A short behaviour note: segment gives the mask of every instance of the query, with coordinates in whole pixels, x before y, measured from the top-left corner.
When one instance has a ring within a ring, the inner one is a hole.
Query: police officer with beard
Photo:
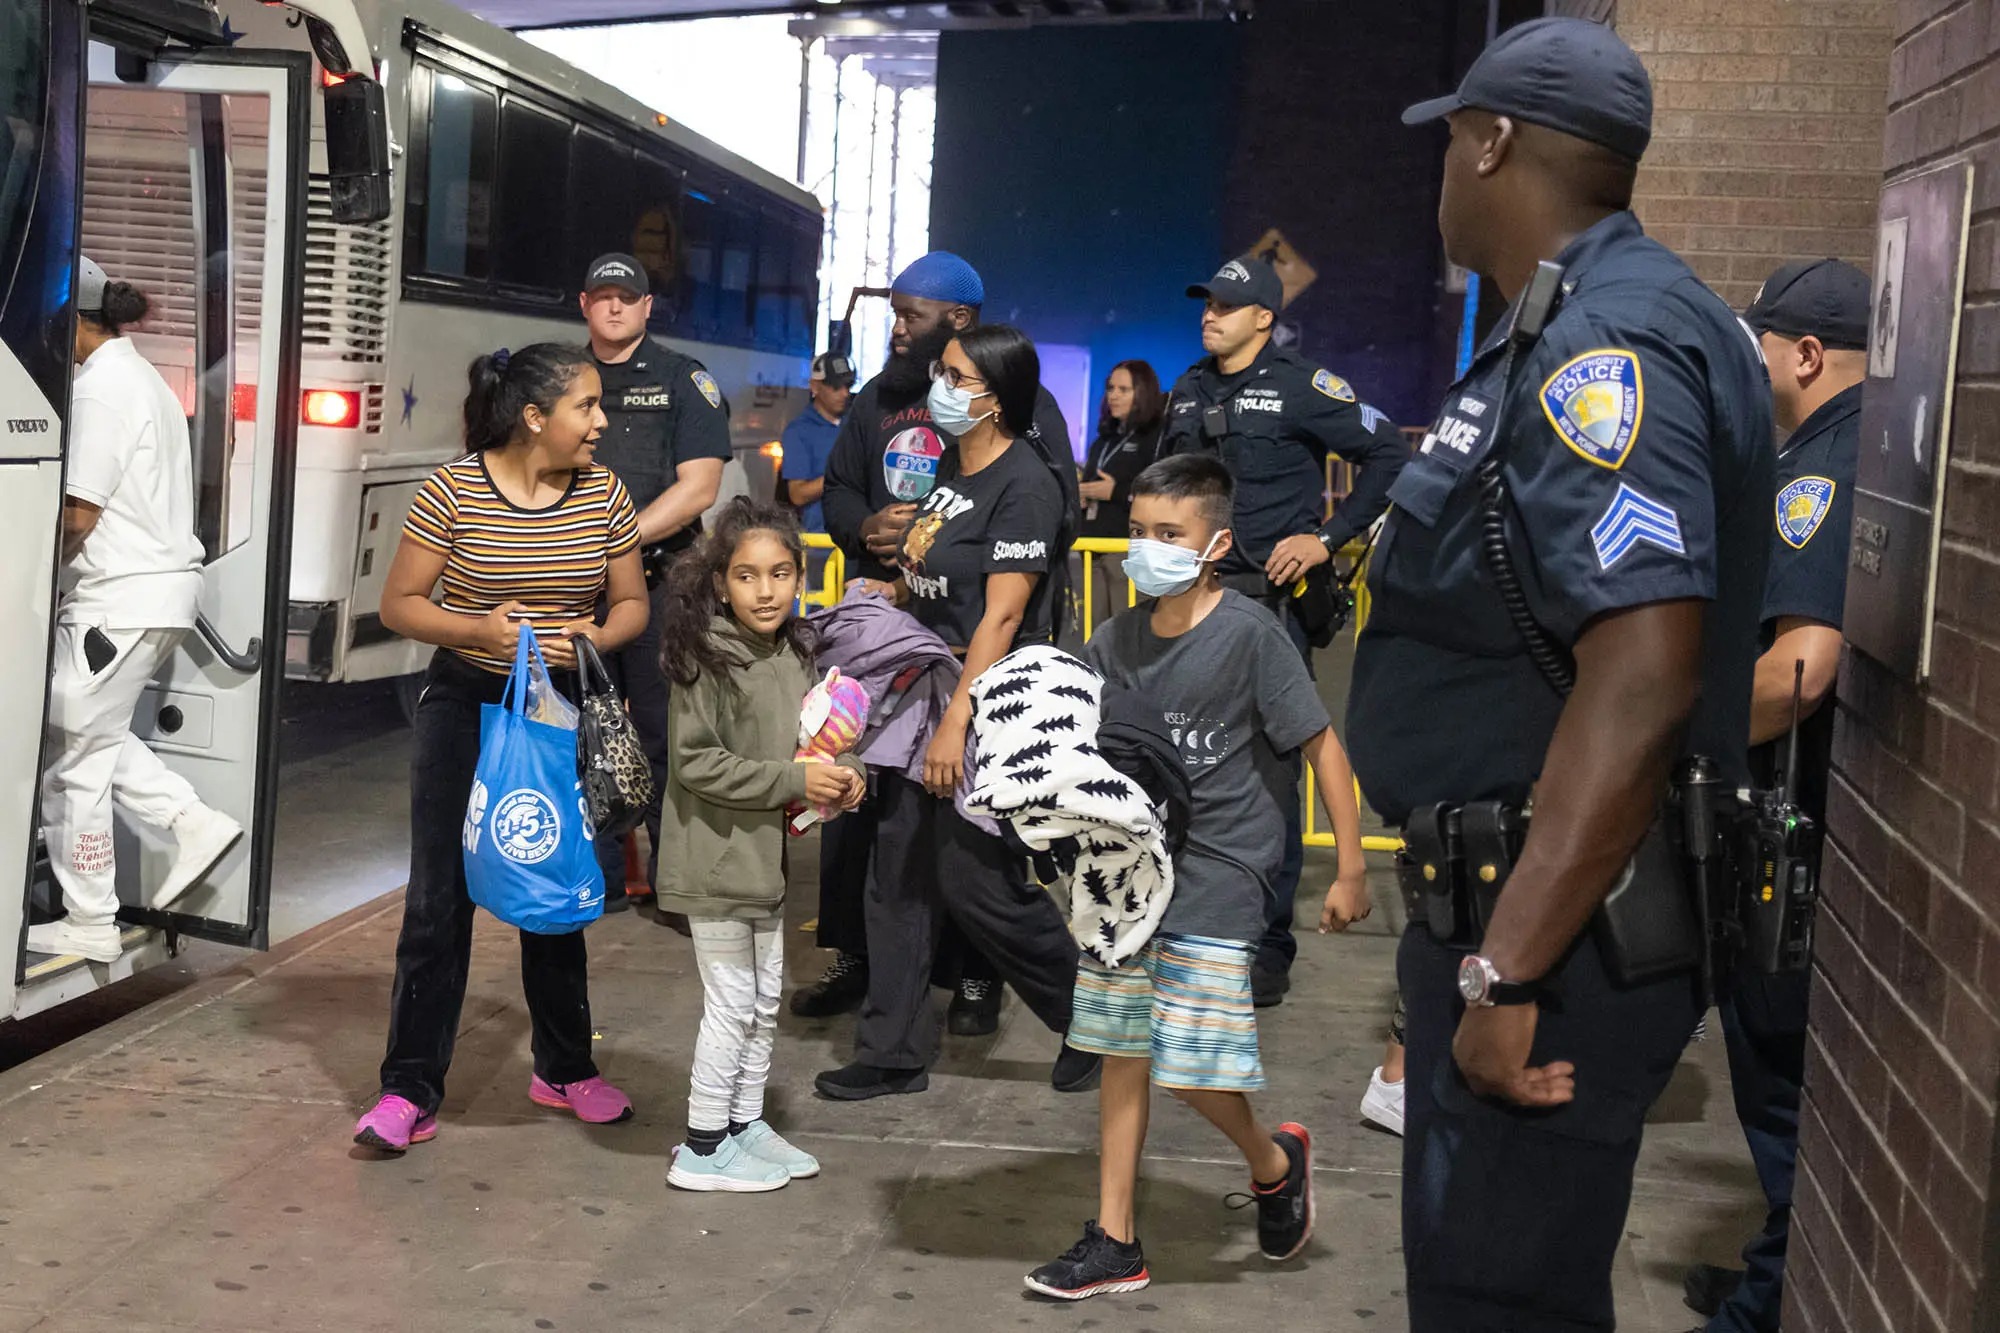
[[[1397,480],[1369,570],[1373,612],[1358,644],[1346,739],[1367,798],[1412,849],[1399,871],[1417,910],[1399,951],[1399,983],[1408,1011],[1402,1234],[1414,1333],[1574,1333],[1615,1328],[1612,1283],[1647,1109],[1664,1089],[1698,1018],[1702,949],[1692,867],[1678,850],[1704,800],[1747,786],[1751,696],[1774,492],[1770,392],[1757,347],[1737,317],[1673,254],[1646,237],[1628,205],[1651,130],[1651,83],[1637,56],[1605,26],[1562,17],[1508,31],[1477,58],[1456,93],[1410,109],[1405,122],[1450,121],[1439,219],[1448,258],[1489,278],[1513,307],[1444,400],[1433,432]]]
[[[640,742],[650,761],[657,790],[665,793],[668,685],[661,669],[657,626],[665,565],[700,535],[700,515],[715,502],[731,449],[726,405],[717,382],[698,361],[666,347],[646,335],[652,304],[647,273],[634,256],[613,253],[600,256],[589,267],[580,301],[603,390],[602,407],[609,423],[598,442],[597,461],[622,479],[638,511],[641,547],[655,609],[647,630],[623,648],[603,655],[628,705]],[[626,882],[622,839],[603,839],[597,849],[606,880],[606,912],[623,910],[628,901],[620,887]],[[646,883],[656,883],[660,815],[658,797],[644,820],[654,852]],[[661,921],[686,934],[685,917],[667,913]]]
[[[932,366],[957,334],[977,324],[985,295],[980,275],[958,255],[936,250],[915,260],[893,280],[891,356],[881,372],[855,393],[827,461],[821,500],[827,531],[846,556],[846,577],[894,581],[898,572],[890,562],[920,502],[936,484],[947,441],[932,423],[928,403]],[[792,1010],[803,1016],[824,1016],[858,1007],[868,989],[861,902],[876,828],[873,802],[825,827],[821,852],[820,946],[838,951],[825,977],[793,995]],[[947,1019],[954,1035],[983,1035],[996,1029],[1001,995],[990,964],[962,945],[962,975]],[[1053,397],[1044,388],[1039,391],[1030,443],[1055,463],[1070,513],[1080,509],[1068,428]]]
[[[1204,301],[1202,340],[1207,356],[1182,376],[1169,396],[1161,455],[1205,449],[1216,453],[1235,479],[1234,546],[1219,568],[1224,584],[1260,602],[1277,614],[1310,664],[1310,648],[1330,642],[1333,606],[1330,563],[1335,552],[1371,525],[1387,506],[1389,489],[1409,454],[1398,432],[1376,433],[1380,413],[1365,414],[1346,381],[1273,342],[1276,315],[1284,303],[1282,283],[1268,263],[1251,258],[1228,261],[1208,282],[1188,287],[1187,296]],[[1286,849],[1278,880],[1267,887],[1267,926],[1253,968],[1251,984],[1258,1008],[1281,1004],[1297,948],[1292,932],[1294,902],[1303,865],[1300,802],[1296,791],[1287,800]],[[1327,455],[1358,465],[1353,487],[1329,519],[1322,517]],[[1294,788],[1300,777],[1297,757],[1291,757]]]

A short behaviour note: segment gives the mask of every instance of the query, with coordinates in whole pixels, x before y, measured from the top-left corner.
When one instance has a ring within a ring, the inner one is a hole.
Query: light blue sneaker
[[[768,1192],[783,1188],[791,1178],[785,1167],[752,1155],[736,1138],[726,1137],[713,1153],[706,1155],[696,1154],[684,1143],[676,1147],[667,1179],[670,1185],[685,1190],[701,1192]]]
[[[743,1150],[757,1158],[783,1168],[791,1179],[811,1178],[819,1174],[821,1168],[818,1160],[786,1140],[760,1118],[732,1138]]]

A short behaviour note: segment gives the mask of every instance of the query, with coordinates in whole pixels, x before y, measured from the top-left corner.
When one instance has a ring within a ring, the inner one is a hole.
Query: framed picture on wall
[[[1922,682],[1930,673],[1943,497],[1946,483],[1971,199],[1972,165],[1961,159],[1889,185],[1882,193],[1874,267],[1867,378],[1864,390],[1844,628],[1848,642],[1911,681]]]

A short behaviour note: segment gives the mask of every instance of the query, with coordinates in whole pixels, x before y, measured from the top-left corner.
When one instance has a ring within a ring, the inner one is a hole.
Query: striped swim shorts
[[[1250,980],[1254,945],[1200,936],[1158,934],[1125,966],[1114,970],[1085,955],[1079,965],[1068,1043],[1075,1048],[1108,1056],[1151,1059],[1151,1082],[1164,1087],[1202,1090],[1255,1091],[1264,1087]]]

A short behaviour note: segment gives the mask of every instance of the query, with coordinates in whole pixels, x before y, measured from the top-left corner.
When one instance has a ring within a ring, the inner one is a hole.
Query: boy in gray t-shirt
[[[1231,476],[1213,456],[1186,453],[1149,466],[1133,484],[1127,575],[1154,603],[1113,619],[1087,646],[1085,657],[1106,680],[1156,702],[1181,754],[1193,798],[1186,845],[1176,858],[1174,893],[1158,930],[1132,963],[1111,970],[1085,955],[1079,966],[1068,1044],[1102,1055],[1100,1211],[1075,1247],[1025,1277],[1029,1289],[1066,1299],[1137,1290],[1151,1282],[1135,1230],[1134,1197],[1153,1083],[1190,1104],[1234,1142],[1250,1165],[1262,1253],[1273,1261],[1291,1258],[1307,1244],[1313,1224],[1310,1134],[1296,1122],[1265,1130],[1246,1094],[1263,1086],[1250,981],[1256,942],[1264,931],[1266,890],[1283,860],[1284,803],[1294,798],[1288,755],[1300,750],[1314,771],[1339,847],[1339,872],[1321,912],[1321,931],[1344,929],[1370,911],[1351,768],[1297,650],[1268,610],[1220,585],[1215,565],[1230,548]]]

